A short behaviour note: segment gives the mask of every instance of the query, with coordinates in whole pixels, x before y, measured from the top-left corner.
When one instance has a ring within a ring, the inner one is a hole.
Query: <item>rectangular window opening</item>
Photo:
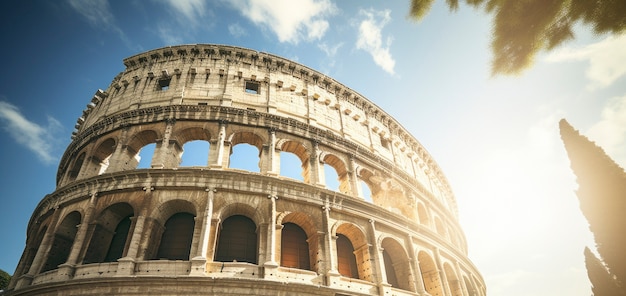
[[[389,145],[389,141],[381,137],[380,139],[381,141],[381,146],[384,148],[388,149],[390,148]]]
[[[258,82],[252,81],[246,81],[245,84],[245,92],[251,94],[259,94],[260,89],[260,85]]]
[[[158,82],[158,86],[161,91],[163,91],[168,90],[170,85],[171,79],[160,79]]]

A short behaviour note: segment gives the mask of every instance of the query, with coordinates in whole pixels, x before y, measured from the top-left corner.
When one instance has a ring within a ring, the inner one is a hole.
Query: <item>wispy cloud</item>
[[[600,146],[617,162],[623,166],[626,165],[626,95],[610,99],[604,107],[601,114],[601,120],[592,126],[587,133],[587,136],[594,141]]]
[[[326,43],[323,42],[318,44],[318,48],[324,52],[328,57],[334,57],[339,49],[340,48],[343,46],[343,42],[341,42],[332,46],[330,46]]]
[[[93,0],[89,1],[75,0],[67,0],[68,4],[88,22],[92,27],[106,30],[110,30],[116,33],[128,48],[135,50],[142,50],[141,46],[135,45],[127,36],[124,32],[116,23],[115,18],[111,10],[108,0]]]
[[[181,35],[176,32],[176,31],[172,29],[172,27],[164,24],[160,24],[158,25],[157,26],[157,33],[160,39],[168,45],[174,45],[183,43],[183,38],[182,40]]]
[[[551,62],[582,61],[588,61],[589,67],[586,71],[586,76],[592,82],[588,87],[592,89],[597,88],[607,87],[626,74],[626,35],[619,35],[617,36],[610,36],[603,40],[596,43],[590,44],[582,48],[566,48],[562,50],[554,52],[546,57],[546,61]]]
[[[358,33],[357,48],[368,52],[373,58],[375,63],[388,73],[394,74],[395,61],[390,53],[390,49],[392,38],[388,36],[383,45],[382,29],[390,20],[391,22],[390,10],[377,11],[373,9],[361,9],[359,12],[359,16],[363,17],[358,26]]]
[[[328,29],[329,23],[327,17],[334,14],[337,9],[333,3],[328,0],[305,0],[301,1],[283,0],[237,0],[230,3],[247,18],[258,26],[264,28],[268,28],[277,35],[279,41],[297,44],[300,40],[312,41],[321,39]]]
[[[165,0],[163,1],[169,5],[184,16],[189,21],[194,23],[200,18],[204,16],[206,11],[205,6],[206,8],[206,0]]]
[[[58,147],[58,133],[61,129],[61,124],[55,119],[49,116],[47,126],[42,126],[26,119],[17,107],[5,101],[0,101],[0,120],[2,121],[3,127],[18,144],[24,146],[37,155],[40,160],[47,164],[53,163],[58,159],[52,154]]]
[[[228,26],[228,30],[231,35],[236,38],[238,38],[247,35],[247,33],[245,29],[239,24],[237,23],[233,23]]]

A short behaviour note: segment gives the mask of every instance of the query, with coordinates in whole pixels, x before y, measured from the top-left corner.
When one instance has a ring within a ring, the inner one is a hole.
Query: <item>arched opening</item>
[[[324,164],[323,169],[324,167],[325,184],[328,189],[336,191],[339,191],[339,177],[335,169],[331,166],[327,164]]]
[[[189,256],[191,248],[195,223],[195,219],[194,215],[189,213],[180,212],[173,215],[166,221],[156,257],[157,259],[178,260],[189,260]]]
[[[95,224],[89,245],[83,259],[83,263],[115,262],[119,258],[123,257],[126,247],[131,225],[131,218],[134,214],[133,208],[127,203],[118,203],[108,207],[102,211],[94,221]]]
[[[349,258],[347,249],[348,246],[341,247],[340,242],[346,238],[353,250],[349,253],[354,256],[356,267],[356,273],[354,273],[355,270],[350,267],[351,272],[353,276],[352,277],[367,281],[374,282],[373,273],[372,258],[369,251],[370,247],[365,237],[363,230],[351,223],[343,223],[336,228],[338,258],[342,257]],[[338,269],[344,269],[341,266],[345,264],[338,259]],[[341,255],[344,251],[346,255]]]
[[[241,215],[234,215],[229,217],[222,222],[219,232],[215,261],[226,262],[236,261],[257,264],[257,243],[256,224],[248,217]]]
[[[336,242],[338,263],[338,270],[341,275],[347,277],[359,279],[356,257],[354,253],[355,251],[353,246],[350,240],[344,235],[338,233]]]
[[[284,223],[281,236],[281,266],[300,269],[311,270],[309,247],[307,240],[307,235],[301,227],[293,223]]]
[[[470,281],[466,276],[463,276],[463,279],[469,296],[478,296],[476,289],[474,287]]]
[[[91,163],[90,167],[93,167],[96,175],[104,174],[109,166],[109,160],[115,149],[116,143],[114,139],[110,138],[101,143],[96,149],[91,157]]]
[[[85,158],[86,153],[81,153],[75,161],[71,169],[69,170],[68,175],[69,181],[75,181],[79,174]]]
[[[183,152],[181,156],[181,161],[180,166],[184,167],[195,166],[207,166],[208,162],[208,157],[210,145],[208,141],[204,140],[195,140],[187,142],[183,145]]]
[[[382,241],[381,246],[383,249],[383,262],[387,276],[387,281],[392,287],[410,291],[413,291],[410,272],[410,266],[408,257],[403,247],[395,240],[391,238],[386,238]]]
[[[280,155],[280,171],[281,175],[306,182],[307,184],[310,180],[310,162],[309,164],[310,155],[305,146],[298,142],[289,140],[281,143],[279,149],[281,150]]]
[[[369,186],[365,181],[361,180],[359,181],[361,188],[362,196],[364,200],[370,202],[368,203],[373,203],[372,194]]]
[[[447,238],[446,228],[444,226],[440,218],[439,217],[435,217],[435,224],[436,232],[444,238]]]
[[[246,143],[241,143],[232,147],[232,152],[230,156],[229,164],[229,168],[241,169],[253,172],[260,172],[260,152],[257,147]]]
[[[282,151],[280,154],[280,175],[286,177],[302,181],[304,180],[303,172],[301,166],[302,164],[299,158],[294,154],[290,152],[286,152]]]
[[[419,222],[420,224],[428,227],[430,226],[429,219],[425,206],[421,203],[418,203],[417,206],[418,216]]]
[[[69,257],[78,227],[81,222],[81,214],[77,210],[67,215],[57,229],[55,233],[52,245],[48,253],[47,259],[42,268],[42,272],[43,272],[55,269],[61,264],[65,263]]]
[[[13,276],[16,278],[20,276],[29,271],[33,261],[38,251],[44,236],[47,230],[47,225],[44,225],[39,231],[33,241],[27,242],[27,246],[24,252],[23,258],[24,258],[20,265],[18,265],[18,269]]]
[[[431,295],[444,295],[440,277],[436,266],[433,260],[430,255],[423,251],[418,252],[418,260],[421,273],[422,280],[424,284],[425,290]]]
[[[383,250],[383,257],[385,269],[385,271],[387,278],[387,283],[391,285],[391,286],[395,288],[399,288],[400,287],[395,270],[393,266],[393,262],[390,255],[389,254],[386,250]]]
[[[137,163],[136,169],[148,168],[151,168],[152,159],[155,151],[156,145],[155,143],[151,143],[142,147],[136,155],[135,160]]]
[[[461,287],[460,282],[457,277],[456,274],[452,268],[449,263],[444,263],[444,270],[448,282],[448,286],[451,292],[451,296],[461,296],[463,295]]]
[[[345,194],[350,194],[351,191],[348,179],[348,173],[344,162],[336,156],[331,154],[328,154],[323,157],[325,175],[327,188],[338,191]]]

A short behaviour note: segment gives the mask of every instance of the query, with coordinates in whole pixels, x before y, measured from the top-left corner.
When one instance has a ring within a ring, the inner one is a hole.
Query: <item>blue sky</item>
[[[231,1],[186,0],[176,1],[32,1],[0,1],[0,35],[4,41],[0,51],[4,58],[0,83],[0,185],[3,190],[0,194],[0,269],[13,273],[24,246],[27,223],[36,204],[55,189],[56,169],[77,119],[97,89],[106,89],[115,75],[124,70],[122,59],[143,51],[174,44],[213,43],[234,45],[276,54],[321,71],[357,91],[391,114],[429,150],[449,179],[458,201],[461,223],[468,238],[470,257],[484,276],[490,296],[590,295],[590,286],[584,266],[583,248],[594,244],[574,193],[576,184],[558,133],[558,120],[564,118],[605,149],[623,168],[626,160],[626,36],[595,36],[582,27],[576,31],[577,39],[537,58],[533,67],[516,77],[490,77],[490,16],[465,6],[452,13],[438,0],[429,15],[419,23],[407,19],[409,1],[332,1],[328,0],[278,1],[245,0]]]

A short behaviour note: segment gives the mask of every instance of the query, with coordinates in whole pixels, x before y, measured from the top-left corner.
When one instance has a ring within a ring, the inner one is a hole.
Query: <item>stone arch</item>
[[[224,262],[236,261],[257,264],[258,260],[258,251],[259,239],[257,231],[257,225],[249,216],[238,214],[234,214],[228,216],[220,223],[217,238],[215,257],[214,260]]]
[[[230,143],[230,147],[224,149],[229,149],[228,167],[231,167],[234,150],[235,146],[242,144],[248,144],[252,146],[257,148],[258,152],[257,158],[259,171],[261,171],[263,165],[262,160],[263,160],[262,156],[264,143],[268,140],[264,137],[263,137],[252,131],[237,131],[232,133],[228,139],[228,143]],[[250,162],[251,161],[246,160],[246,162]]]
[[[359,226],[355,224],[347,222],[342,223],[336,223],[332,228],[331,233],[337,236],[342,235],[348,239],[352,246],[352,254],[353,252],[357,273],[357,274],[352,277],[372,282],[373,278],[371,262],[372,258],[369,249],[369,245],[366,238],[365,231]],[[337,265],[341,275],[345,274],[341,272],[342,268],[342,264],[346,264],[344,259],[344,263],[340,262],[338,258],[338,263]],[[339,244],[337,247],[338,257],[339,259]],[[346,262],[349,264],[352,262]]]
[[[366,184],[370,190],[372,203],[378,200],[381,189],[380,185],[382,178],[376,176],[374,172],[370,169],[359,166],[356,171],[357,171],[357,175],[358,179]]]
[[[392,287],[410,291],[414,291],[414,287],[410,270],[411,270],[408,256],[403,246],[395,239],[390,237],[386,237],[382,239],[380,246],[382,247],[383,264],[387,278],[387,283],[393,286]]]
[[[160,136],[156,131],[152,130],[145,130],[139,132],[132,136],[125,146],[125,154],[121,163],[122,167],[122,170],[134,169],[138,166],[139,162],[139,154],[142,148],[149,144],[156,143]]]
[[[312,218],[307,214],[303,212],[291,212],[285,215],[281,215],[277,222],[283,226],[277,233],[277,240],[280,240],[280,252],[276,252],[280,255],[279,262],[284,266],[315,271],[319,269],[318,260],[321,252],[320,243],[321,238],[318,232],[318,228]]]
[[[37,228],[37,233],[32,229],[27,238],[26,247],[21,258],[18,266],[12,278],[17,278],[22,275],[28,272],[33,262],[36,255],[40,248],[41,243],[48,229],[50,222],[50,217],[47,217]]]
[[[60,224],[56,228],[52,244],[48,252],[46,261],[41,270],[43,272],[55,269],[61,264],[66,262],[70,254],[78,228],[81,223],[82,215],[79,211],[72,211],[65,216]]]
[[[148,245],[143,256],[146,259],[158,259],[160,249],[165,248],[191,248],[186,242],[193,237],[193,233],[195,229],[195,221],[194,219],[197,215],[197,205],[189,200],[179,199],[172,199],[161,204],[152,211],[149,215],[147,226],[147,234]],[[181,220],[176,220],[172,223],[170,218],[179,213],[188,214]],[[170,236],[171,229],[175,229],[175,231],[184,232],[182,237],[178,238]],[[184,240],[185,244],[177,245],[172,245],[171,241],[176,239]],[[173,258],[181,260],[178,256],[168,256],[162,258],[175,260]],[[168,226],[168,221],[172,224]],[[190,251],[186,251],[188,255]],[[187,256],[184,260],[188,260]]]
[[[418,251],[418,262],[421,272],[421,277],[426,291],[431,295],[443,295],[443,289],[439,272],[435,263],[431,256],[427,252],[423,251]]]
[[[339,185],[339,191],[346,194],[351,192],[347,167],[345,162],[341,158],[334,154],[326,153],[325,152],[320,154],[320,160],[322,163],[327,164],[333,168],[336,172],[338,177]]]
[[[152,217],[162,225],[164,225],[167,219],[169,219],[173,215],[177,213],[188,213],[194,216],[197,216],[197,205],[190,201],[182,199],[174,199],[165,202],[161,204],[154,210],[150,216]]]
[[[303,182],[310,183],[310,173],[311,175],[310,166],[310,150],[301,142],[288,139],[281,139],[276,143],[276,148],[283,152],[291,153],[295,155],[300,160],[301,164],[301,175],[303,178]]]
[[[155,259],[180,260],[189,260],[195,225],[195,215],[186,211],[177,212],[169,217],[164,224],[164,228],[156,255]]]
[[[429,217],[428,212],[424,204],[420,202],[418,202],[417,205],[417,211],[419,222],[420,224],[425,226],[430,227]]]
[[[463,275],[463,280],[469,296],[477,296],[478,294],[474,286],[466,275]]]
[[[124,256],[128,246],[130,233],[131,221],[135,211],[131,205],[125,202],[120,202],[109,206],[100,212],[95,220],[89,222],[93,224],[92,235],[83,259],[83,263],[90,263],[113,262]]]
[[[83,165],[84,161],[86,157],[86,154],[87,153],[83,152],[79,154],[79,155],[74,161],[70,169],[67,174],[69,183],[70,182],[76,180],[79,175],[81,169]]]
[[[93,175],[99,175],[105,173],[109,165],[109,161],[111,156],[115,150],[117,143],[114,138],[107,138],[99,144],[92,154],[90,158],[90,167],[92,171],[88,174]]]
[[[263,215],[254,207],[250,205],[239,202],[234,202],[214,211],[213,218],[222,221],[227,218],[234,215],[241,215],[250,218],[257,226],[265,222]]]
[[[460,282],[456,274],[456,273],[452,267],[448,262],[447,262],[443,264],[443,265],[447,280],[449,289],[451,293],[451,296],[463,296],[462,288],[461,287]]]
[[[447,238],[447,232],[445,227],[441,219],[437,216],[436,215],[434,219],[435,223],[435,229],[438,234],[441,235],[442,238]]]
[[[181,166],[186,158],[186,153],[185,149],[187,149],[186,145],[191,142],[196,141],[201,141],[206,142],[207,146],[206,151],[202,151],[208,163],[208,157],[210,149],[210,144],[212,140],[211,133],[210,131],[202,127],[189,127],[175,131],[174,131],[171,138],[174,145],[176,146],[175,149],[179,150],[180,153],[176,153],[176,163]],[[205,166],[208,164],[206,163],[200,165]]]

